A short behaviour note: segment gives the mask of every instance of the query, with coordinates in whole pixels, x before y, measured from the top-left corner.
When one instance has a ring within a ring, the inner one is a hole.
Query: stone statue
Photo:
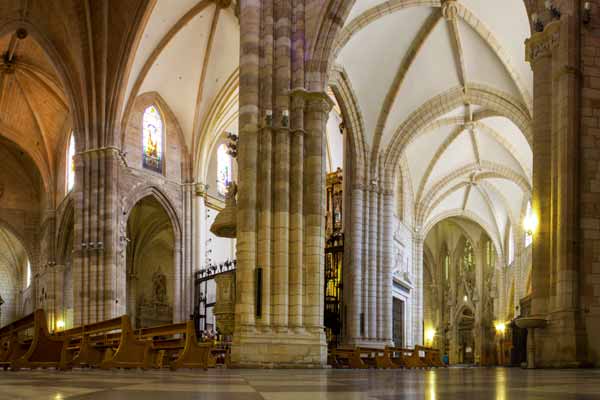
[[[167,304],[167,288],[166,277],[164,273],[162,273],[160,266],[157,271],[153,275],[152,279],[153,285],[153,290],[152,294],[154,302],[161,304]]]

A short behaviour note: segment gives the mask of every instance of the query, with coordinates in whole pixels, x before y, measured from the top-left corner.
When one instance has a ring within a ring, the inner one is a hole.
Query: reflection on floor
[[[0,372],[0,399],[50,399],[54,400],[73,399],[147,400],[160,399],[186,400],[327,400],[465,399],[522,400],[565,400],[600,399],[600,370],[532,370],[489,368],[449,368],[429,371],[376,370],[368,371],[333,370],[223,370],[170,372],[166,371],[75,371],[64,373],[45,371]]]

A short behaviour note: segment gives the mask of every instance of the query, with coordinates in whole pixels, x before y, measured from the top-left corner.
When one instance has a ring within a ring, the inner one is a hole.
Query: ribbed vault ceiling
[[[503,243],[509,221],[518,223],[524,203],[530,196],[532,157],[530,142],[532,75],[531,69],[524,59],[524,42],[531,32],[523,0],[463,0],[449,1],[421,0],[358,0],[335,44],[336,68],[345,71],[356,97],[363,128],[362,137],[374,160],[383,154],[388,163],[385,168],[393,168],[403,158],[404,174],[411,185],[415,203],[415,224],[427,228],[444,217],[460,215],[477,221],[497,243]]]
[[[239,24],[232,8],[219,9],[213,0],[158,0],[144,30],[143,38],[137,49],[127,87],[125,117],[136,96],[146,92],[158,92],[174,113],[183,131],[186,143],[195,159],[202,148],[211,146],[214,139],[225,131],[237,132],[237,73],[239,62]]]
[[[69,114],[69,106],[58,76],[49,59],[37,42],[29,36],[22,40],[13,39],[15,32],[0,37],[0,118],[0,134],[10,140],[29,153],[42,175],[45,185],[51,185],[58,155],[63,153],[67,133]],[[14,45],[11,60],[7,61],[12,38]]]

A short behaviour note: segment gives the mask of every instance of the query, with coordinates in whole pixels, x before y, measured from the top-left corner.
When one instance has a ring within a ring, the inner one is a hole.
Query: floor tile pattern
[[[40,371],[0,372],[0,400],[32,399],[57,400],[152,400],[158,399],[179,400],[380,400],[417,399],[438,400],[442,399],[481,400],[485,399],[502,400],[577,400],[600,399],[600,370],[531,370],[496,368],[450,368],[427,371],[381,370],[362,371],[342,370],[231,370],[221,369],[205,371],[113,371],[77,370],[68,372]]]

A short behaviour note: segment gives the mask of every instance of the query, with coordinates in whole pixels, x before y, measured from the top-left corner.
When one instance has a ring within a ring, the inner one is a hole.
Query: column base
[[[577,311],[562,311],[552,313],[548,315],[548,327],[541,329],[537,329],[535,333],[535,350],[536,368],[579,368],[585,366],[585,330],[577,317]]]
[[[276,331],[272,329],[256,330],[251,329],[241,332],[235,332],[233,340],[231,354],[231,368],[325,368],[327,364],[327,348],[324,331],[320,328],[318,332],[280,329]]]

